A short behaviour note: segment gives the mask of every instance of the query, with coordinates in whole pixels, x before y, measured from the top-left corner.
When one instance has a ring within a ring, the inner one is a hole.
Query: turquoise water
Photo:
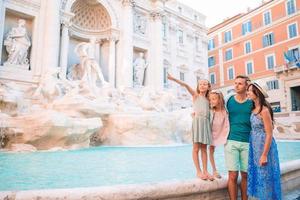
[[[10,153],[0,152],[0,191],[13,190],[23,190],[53,188],[95,187],[122,184],[150,183],[164,181],[193,179],[195,176],[194,168],[191,157],[192,145],[185,145],[183,146],[151,147],[99,147],[76,150],[49,152],[19,153]],[[280,158],[281,163],[291,160],[300,159],[300,142],[278,142]],[[215,154],[217,166],[220,172],[225,174],[223,148],[221,147],[216,149],[216,154]]]

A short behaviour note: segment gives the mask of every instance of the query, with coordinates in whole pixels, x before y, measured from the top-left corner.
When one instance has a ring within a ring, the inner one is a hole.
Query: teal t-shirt
[[[231,96],[227,103],[227,109],[229,114],[230,130],[228,138],[228,140],[231,140],[243,142],[249,142],[249,137],[251,129],[250,117],[251,115],[253,103],[252,100],[247,99],[245,102],[241,103],[237,102],[234,97],[235,96]]]

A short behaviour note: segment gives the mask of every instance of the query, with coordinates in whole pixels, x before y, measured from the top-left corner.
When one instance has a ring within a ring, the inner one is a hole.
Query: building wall
[[[284,56],[284,52],[287,52],[290,48],[299,47],[300,40],[299,29],[300,18],[299,14],[300,4],[300,0],[294,0],[296,12],[290,15],[287,14],[287,0],[275,0],[266,2],[259,7],[252,10],[247,13],[238,15],[211,28],[208,33],[209,40],[214,38],[215,44],[215,48],[208,51],[208,57],[215,56],[215,65],[209,67],[209,73],[215,73],[216,84],[213,84],[213,88],[222,90],[226,94],[229,90],[233,88],[234,80],[230,80],[228,77],[228,68],[233,67],[234,69],[234,77],[239,74],[248,75],[252,80],[260,83],[265,88],[268,90],[269,95],[270,96],[269,101],[274,103],[279,101],[281,105],[282,111],[289,111],[290,107],[287,102],[289,102],[289,98],[287,94],[289,90],[286,86],[286,82],[284,76],[281,76],[282,71],[278,72],[277,68],[287,65]],[[263,46],[263,36],[269,33],[274,33],[274,44],[270,46]],[[288,32],[288,25],[292,24],[296,22],[297,32],[297,36],[289,39]],[[242,33],[242,24],[250,20],[252,31],[244,35]],[[267,81],[278,80],[279,85],[279,89],[269,90],[267,88]],[[274,68],[268,70],[267,63],[267,55],[274,55]],[[269,10],[271,13],[271,23],[265,26],[263,14]],[[232,60],[225,60],[225,51],[232,48],[233,52]],[[252,62],[253,68],[253,74],[247,74],[247,62]],[[251,42],[251,53],[245,53],[245,43],[249,41]],[[231,29],[231,41],[225,43],[225,32],[229,31]],[[289,70],[287,73],[294,74],[299,72],[297,70],[296,72]]]
[[[28,1],[8,0],[0,3],[1,14],[0,20],[4,22],[4,27],[0,27],[0,56],[0,60],[2,64],[8,58],[2,43],[9,29],[14,25],[19,17],[27,20],[27,30],[32,40],[32,46],[30,54],[30,69],[21,73],[31,75],[25,80],[30,83],[37,84],[40,78],[48,67],[61,67],[63,62],[67,71],[72,65],[79,62],[74,51],[75,45],[81,42],[88,42],[92,36],[97,38],[98,52],[96,58],[100,63],[106,80],[109,81],[113,65],[116,69],[115,87],[123,86],[128,87],[133,87],[132,74],[134,61],[140,51],[145,52],[145,58],[149,65],[147,72],[146,86],[152,86],[157,89],[170,88],[177,90],[177,85],[172,83],[164,84],[164,68],[167,62],[168,71],[178,78],[181,72],[185,72],[185,81],[196,87],[197,77],[207,78],[207,30],[204,24],[206,18],[202,14],[176,1],[169,1],[165,3],[159,0],[151,1],[147,0],[123,1],[97,0],[103,9],[104,15],[110,19],[108,30],[102,32],[92,25],[90,18],[98,15],[92,12],[89,19],[86,15],[87,11],[82,0],[41,0]],[[0,79],[22,82],[24,80],[14,74],[14,70],[20,70],[12,68],[10,74],[2,72],[7,70],[5,66],[0,66]],[[183,45],[178,42],[178,30],[183,30]],[[166,36],[163,37],[162,29],[163,23],[166,23]],[[112,46],[115,50],[115,59],[111,59]],[[195,37],[198,37],[198,51],[195,46]],[[142,23],[138,31],[136,23]],[[62,62],[64,54],[67,61]],[[10,16],[4,15],[9,11]],[[58,61],[57,66],[52,65]],[[55,15],[61,11],[61,15]],[[77,17],[79,13],[82,17]],[[137,18],[142,20],[137,22]]]
[[[192,86],[196,88],[197,77],[203,78],[207,78],[207,35],[207,30],[204,25],[205,17],[200,13],[176,1],[171,1],[165,3],[161,8],[161,31],[151,34],[152,27],[151,18],[146,16],[154,10],[150,3],[149,8],[146,8],[138,3],[136,7],[134,8],[137,13],[146,18],[148,23],[145,35],[134,32],[134,36],[133,40],[135,52],[142,51],[140,52],[145,52],[147,60],[151,63],[159,54],[159,52],[155,51],[153,56],[151,45],[161,42],[162,46],[162,62],[159,66],[155,66],[163,76],[164,67],[166,67],[168,72],[177,78],[180,78],[180,72],[184,73],[185,81]],[[167,81],[167,83],[161,83],[161,85],[168,89],[172,88],[176,90],[176,92],[181,92],[177,84]],[[179,43],[179,31],[182,31],[183,42]],[[150,36],[154,34],[158,36],[156,40],[151,40]],[[198,39],[198,49],[196,49],[196,36]],[[166,78],[162,77],[159,81],[162,81]]]

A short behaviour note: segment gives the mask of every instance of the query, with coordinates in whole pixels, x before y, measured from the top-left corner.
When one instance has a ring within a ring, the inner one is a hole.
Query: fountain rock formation
[[[71,80],[60,78],[60,68],[49,68],[41,78],[39,84],[30,87],[25,89],[20,89],[16,84],[4,82],[0,83],[0,97],[1,121],[0,125],[1,135],[1,147],[9,150],[20,151],[47,150],[55,148],[62,148],[66,149],[83,147],[87,147],[91,145],[143,145],[180,143],[190,141],[190,131],[191,119],[189,110],[178,110],[180,107],[176,99],[171,91],[157,91],[149,87],[137,88],[113,88],[106,81],[100,80],[103,84],[97,84],[97,78],[101,79],[101,76],[96,76],[91,80],[85,75],[78,79]],[[101,67],[92,61],[93,67]],[[79,45],[87,47],[87,43]],[[83,66],[85,62],[82,62],[79,66]]]

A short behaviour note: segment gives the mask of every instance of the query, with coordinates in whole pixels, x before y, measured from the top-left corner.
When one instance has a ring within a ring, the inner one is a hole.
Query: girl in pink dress
[[[216,178],[221,178],[221,177],[216,168],[214,156],[215,147],[220,145],[224,145],[226,143],[229,131],[229,121],[227,112],[225,108],[225,104],[223,96],[221,92],[217,91],[213,91],[209,94],[209,98],[212,111],[211,117],[212,137],[212,144],[210,145],[209,152],[209,157],[213,172],[213,176]]]

